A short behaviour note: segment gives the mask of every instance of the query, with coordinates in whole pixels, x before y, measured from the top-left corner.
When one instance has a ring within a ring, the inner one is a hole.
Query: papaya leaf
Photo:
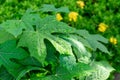
[[[84,46],[85,45],[78,40],[77,39],[76,37],[72,36],[66,37],[64,36],[63,38],[68,41],[71,45],[73,49],[73,51],[77,59],[77,61],[85,63],[89,63],[90,61],[91,54],[88,52]],[[78,38],[82,39],[79,37],[78,37]]]
[[[40,10],[40,11],[45,12],[60,12],[69,13],[69,9],[66,7],[55,8],[55,6],[50,4],[44,4]]]
[[[47,40],[44,42],[46,43],[47,51],[46,61],[49,63],[53,63],[53,64],[57,63],[57,59],[58,61],[57,57],[58,55],[54,53],[57,53],[55,47],[53,47],[53,45]]]
[[[45,12],[57,11],[56,10],[56,9],[54,5],[46,4],[44,4],[40,10],[40,11]]]
[[[57,8],[55,12],[60,12],[69,13],[70,12],[68,8],[66,7],[59,7],[61,8]]]
[[[58,67],[59,62],[58,57],[59,55],[54,46],[47,40],[45,40],[46,45],[47,49],[47,54],[46,59],[45,59],[49,66],[50,64],[51,66],[51,71],[54,72],[56,68],[57,65]]]
[[[96,34],[92,36],[94,37],[94,38],[99,41],[104,43],[108,43],[108,40],[102,36],[98,34]]]
[[[60,62],[60,66],[56,69],[56,73],[54,75],[50,75],[43,77],[37,79],[44,80],[71,80],[75,77],[79,77],[80,78],[81,77],[90,75],[92,71],[93,73],[94,69],[92,69],[89,65],[82,63],[76,63],[76,60],[74,56],[72,55],[67,56],[65,55],[60,55],[60,60],[59,58]]]
[[[67,55],[60,55],[59,59],[60,65],[60,66],[65,67],[68,69],[70,69],[76,64],[76,60],[75,56],[71,55],[65,56]]]
[[[96,49],[98,49],[103,52],[108,53],[110,52],[107,50],[107,48],[101,43],[107,43],[109,41],[107,39],[100,35],[97,34],[93,35],[95,34],[89,34],[88,31],[84,30],[78,30],[76,33],[80,36],[81,36],[87,40],[95,52]]]
[[[88,76],[86,79],[87,80],[105,80],[109,77],[110,73],[111,72],[115,69],[109,65],[108,62],[104,61],[99,61],[101,62],[96,62],[92,63],[92,65],[91,66],[95,69],[97,70],[91,74],[93,75]]]
[[[32,31],[30,30],[34,31],[34,27],[33,26],[37,27],[39,23],[40,19],[39,15],[37,14],[31,14],[31,10],[32,9],[26,11],[26,12],[21,19],[22,20],[8,20],[6,21],[1,24],[0,23],[0,27],[6,31],[7,32],[11,34],[15,37],[16,37],[21,34],[22,34],[22,31],[24,30],[28,30]]]
[[[76,29],[69,26],[65,23],[57,21],[55,16],[48,16],[42,19],[41,20],[38,28],[36,29],[39,31],[46,31],[50,33],[64,33],[62,34],[67,33],[73,33],[77,30]]]
[[[34,29],[36,29],[36,27],[38,27],[39,24],[41,19],[40,16],[38,14],[33,14],[31,9],[28,9],[25,14],[22,16],[21,21],[24,22],[25,26],[27,27],[27,30],[34,31]],[[35,26],[33,27],[33,26]],[[35,27],[35,28],[34,27]]]
[[[98,49],[103,52],[108,53],[109,53],[109,52],[105,46],[101,43],[102,41],[100,36],[99,39],[99,40],[95,37],[93,36],[95,35],[92,35],[87,38],[87,39],[90,44],[94,49],[94,50]],[[101,40],[101,42],[99,41],[100,40]],[[103,41],[103,43],[104,43],[104,42]],[[105,41],[105,43],[106,43],[106,42]]]
[[[22,29],[26,29],[25,25],[24,24],[21,20],[8,20],[6,21],[1,24],[0,25],[5,31],[11,34],[15,37],[16,37],[22,33]]]
[[[79,41],[83,44],[84,44],[84,46],[92,50],[93,50],[93,49],[89,43],[85,38],[75,35],[72,35],[73,38]]]
[[[71,46],[67,44],[67,41],[66,44],[64,40],[64,45],[62,44],[63,42],[60,42],[59,38],[57,38],[51,35],[50,36],[46,34],[41,32],[41,33],[33,31],[25,31],[21,37],[20,42],[19,40],[18,46],[28,47],[29,50],[31,54],[30,55],[30,56],[35,58],[39,60],[40,62],[44,62],[44,61],[46,57],[46,53],[47,55],[46,51],[46,47],[44,41],[44,39],[46,39],[50,40],[55,47],[60,53],[64,54],[68,54],[72,53]],[[53,37],[54,41],[52,39]]]
[[[21,70],[23,71],[20,71],[18,76],[17,76],[16,80],[21,80],[22,77],[27,73],[33,70],[39,70],[37,71],[42,70],[38,67],[29,66],[25,67]]]
[[[0,44],[5,42],[5,41],[14,39],[14,36],[13,36],[9,33],[2,29],[0,29]]]
[[[56,74],[47,76],[40,77],[36,77],[30,79],[32,80],[71,80],[71,75],[69,71],[65,68],[63,67],[59,67],[58,69],[57,67]]]
[[[60,60],[59,58],[60,62],[60,67],[64,67],[65,68],[69,71],[72,76],[73,77],[82,77],[86,75],[90,75],[92,71],[94,71],[94,69],[92,69],[88,64],[81,62],[83,63],[79,62],[76,62],[75,56],[71,55],[68,56],[64,55],[60,55]],[[82,69],[83,69],[83,70],[82,71]],[[89,73],[89,71],[90,71],[90,72]],[[82,75],[83,76],[81,76],[81,75]]]
[[[30,57],[24,58],[26,59],[19,60],[15,59],[16,62],[24,66],[32,66],[41,67],[42,66],[40,62],[34,58],[29,56]]]
[[[49,40],[56,49],[56,50],[62,54],[71,54],[72,56],[72,52],[71,45],[69,43],[62,39],[56,36],[55,37],[53,33],[61,33],[65,34],[67,33],[71,33],[75,31],[75,29],[71,28],[66,24],[61,22],[59,22],[56,20],[55,19],[52,15],[52,17],[50,16],[48,17],[44,18],[46,19],[41,20],[41,24],[40,22],[38,29],[37,27],[36,31],[25,31],[24,30],[23,35],[22,34],[19,42],[18,45],[19,46],[27,47],[28,48],[30,52],[30,56],[34,57],[40,61],[42,63],[43,63],[45,59],[47,54],[46,49],[45,43],[44,41],[45,39]]]
[[[46,55],[46,47],[44,43],[44,35],[41,34],[40,36],[39,32],[31,31],[27,31],[23,32],[23,35],[22,35],[20,40],[18,44],[18,46],[27,47],[29,49],[30,55],[30,56],[35,58],[41,62],[43,63],[45,59]]]
[[[0,80],[13,80],[15,78],[13,76],[9,74],[7,70],[2,66],[1,68],[0,66]]]
[[[93,72],[94,71],[89,65],[82,63],[77,63],[77,64],[71,67],[71,69],[67,69],[66,67],[62,67],[62,66],[57,68],[56,70],[56,74],[43,77],[37,79],[42,80],[71,80],[75,77],[81,77],[90,75],[92,71]],[[30,79],[33,80],[35,79]]]
[[[15,77],[19,74],[20,68],[21,66],[18,64],[17,64],[13,61],[10,59],[16,59],[20,60],[26,58],[28,56],[27,52],[20,48],[17,48],[16,45],[16,41],[15,41],[11,40],[13,41],[8,41],[0,45],[0,63],[1,65],[0,66],[3,65],[11,75]]]

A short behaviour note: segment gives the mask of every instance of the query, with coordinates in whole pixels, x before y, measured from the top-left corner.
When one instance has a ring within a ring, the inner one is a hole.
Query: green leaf
[[[60,60],[59,58],[60,62],[60,66],[63,67],[65,67],[70,73],[72,77],[82,77],[88,75],[90,75],[93,70],[94,72],[94,69],[93,69],[87,64],[79,62],[77,64],[76,61],[75,56],[71,55],[68,56],[64,55],[60,55]]]
[[[68,69],[64,67],[58,67],[56,71],[56,74],[47,76],[45,77],[38,78],[38,80],[71,80],[75,77],[80,77],[87,76],[91,74],[92,71],[93,73],[93,69],[88,65],[83,63],[78,63],[75,65],[71,67],[73,68],[69,69]],[[30,79],[33,80],[35,79]]]
[[[32,31],[26,31],[22,33],[24,34],[21,36],[20,42],[19,40],[18,46],[27,47],[28,48],[30,52],[30,56],[35,58],[41,62],[42,64],[44,62],[46,55],[46,47],[44,43],[44,37],[46,37],[38,32]]]
[[[40,10],[43,12],[48,12],[55,11],[57,9],[53,6],[55,5],[45,4],[44,4]]]
[[[91,54],[88,52],[84,46],[85,45],[78,40],[77,39],[76,37],[71,36],[69,37],[63,37],[70,43],[71,43],[74,53],[77,58],[77,61],[85,63],[89,63],[90,61]],[[80,38],[80,37],[79,36],[79,38]]]
[[[15,37],[16,37],[21,34],[23,29],[26,29],[26,27],[24,23],[20,20],[7,20],[7,21],[2,23],[0,26],[1,27],[7,32],[11,34]]]
[[[55,6],[50,4],[44,4],[40,10],[40,11],[45,12],[62,12],[69,13],[69,9],[66,7],[55,8]]]
[[[1,29],[2,28],[7,32],[11,34],[15,37],[16,37],[21,34],[22,34],[22,30],[26,30],[35,31],[33,30],[37,28],[35,27],[38,27],[40,19],[40,16],[37,14],[32,14],[31,11],[32,13],[31,9],[27,10],[26,12],[21,19],[22,20],[8,20],[4,22],[1,24],[0,25]]]
[[[108,53],[110,52],[107,50],[107,48],[101,43],[107,43],[108,41],[108,40],[100,35],[96,34],[98,35],[95,34],[95,35],[87,33],[89,32],[85,30],[78,30],[76,33],[80,36],[81,36],[87,40],[95,52],[96,49],[98,49],[103,52]]]
[[[87,39],[92,47],[93,47],[95,51],[97,48],[101,51],[106,53],[110,53],[109,52],[105,46],[101,43],[98,41],[102,41],[100,37],[99,40],[95,37],[93,36],[95,35],[92,35],[87,38]],[[106,42],[105,41],[105,43],[106,43]]]
[[[79,63],[81,62],[77,63],[76,66],[75,64],[71,70],[71,75],[72,73],[73,77],[79,77],[79,78],[84,76],[88,76],[92,74],[91,73],[95,71],[94,68],[93,68],[87,64],[83,63]]]
[[[115,69],[109,65],[106,61],[101,61],[99,62],[94,62],[91,66],[95,69],[97,70],[91,74],[93,75],[90,75],[90,76],[85,79],[87,80],[107,80],[108,76],[109,78],[110,72],[111,72]]]
[[[84,46],[92,50],[93,49],[89,43],[86,39],[76,35],[71,36],[75,39],[79,41],[84,44]],[[73,36],[74,36],[75,37],[73,37]]]
[[[68,55],[60,55],[60,60],[59,58],[60,62],[60,66],[56,69],[56,73],[52,75],[45,76],[40,78],[36,78],[36,79],[43,80],[71,80],[76,77],[79,78],[77,77],[81,78],[81,77],[90,75],[90,74],[95,70],[91,68],[88,64],[80,63],[76,63],[76,60],[74,56],[72,55],[66,56]]]
[[[73,55],[72,51],[71,44],[66,41],[62,39],[57,37],[55,38],[51,36],[52,39],[49,38],[50,42],[53,44],[56,49],[60,54],[64,54]]]
[[[57,8],[56,11],[56,12],[60,12],[69,13],[70,12],[68,8],[69,7],[59,7],[61,8]]]
[[[32,79],[30,80],[71,80],[71,75],[69,71],[65,68],[64,67],[60,67],[56,70],[56,74],[43,77],[30,78]]]
[[[18,45],[19,46],[27,47],[28,48],[30,52],[30,56],[34,57],[42,63],[44,63],[44,61],[46,57],[47,53],[46,52],[46,48],[44,40],[46,39],[52,43],[52,44],[56,49],[56,50],[62,54],[71,54],[72,56],[72,52],[71,45],[69,43],[62,39],[56,36],[55,37],[53,33],[63,33],[61,34],[71,33],[75,31],[75,29],[71,28],[66,24],[61,22],[59,22],[56,20],[54,19],[56,18],[49,16],[51,17],[47,17],[41,20],[41,24],[40,22],[38,29],[37,27],[37,31],[24,31],[22,36],[21,37],[19,42]]]
[[[60,65],[60,66],[65,67],[68,69],[70,69],[76,64],[76,60],[75,56],[71,55],[67,56],[65,55],[60,55],[59,59]]]
[[[1,63],[0,67],[2,65],[6,68],[9,73],[15,77],[19,74],[20,68],[21,67],[18,63],[17,65],[13,60],[12,62],[12,59],[16,59],[20,60],[25,58],[29,55],[25,52],[27,51],[22,50],[24,49],[18,48],[16,46],[16,41],[8,41],[0,45],[0,65]]]
[[[16,62],[24,66],[36,66],[41,67],[42,66],[40,62],[34,58],[29,56],[29,57],[26,58],[21,60],[15,60]]]
[[[53,47],[53,45],[47,40],[44,42],[46,43],[47,51],[46,61],[49,63],[53,63],[53,64],[57,63],[57,57],[58,55],[54,53],[57,53],[55,49],[55,47]]]
[[[36,29],[39,31],[45,31],[46,34],[46,32],[53,33],[63,33],[64,34],[65,33],[70,34],[68,33],[73,33],[77,30],[76,29],[69,26],[65,23],[57,21],[55,16],[48,16],[42,19],[41,20],[38,28]]]
[[[102,36],[98,34],[96,34],[92,36],[94,37],[94,38],[99,41],[104,43],[108,43],[108,40]]]
[[[45,60],[47,61],[48,65],[51,65],[51,70],[54,74],[54,72],[56,68],[57,65],[58,67],[59,62],[58,57],[59,55],[57,51],[56,51],[54,46],[47,40],[45,40],[46,45],[47,49],[47,55]]]
[[[2,66],[1,68],[0,66],[0,80],[13,80],[15,78],[13,76],[8,73],[6,69]]]
[[[21,70],[23,71],[20,71],[18,76],[17,76],[16,80],[20,80],[25,74],[33,70],[42,70],[38,67],[28,66],[26,67],[25,67]]]
[[[37,28],[39,24],[41,19],[39,15],[37,14],[33,14],[31,9],[28,9],[21,19],[22,23],[23,21],[24,23],[27,28],[26,29],[31,31],[35,31],[33,30],[36,29],[36,26]]]
[[[13,36],[4,30],[2,29],[0,29],[0,44],[5,42],[5,41],[14,39],[14,36]]]

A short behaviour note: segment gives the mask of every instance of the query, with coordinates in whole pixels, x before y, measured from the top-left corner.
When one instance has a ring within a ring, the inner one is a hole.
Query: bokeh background
[[[58,18],[58,19],[61,17],[60,21],[65,22],[71,26],[77,29],[84,29],[88,30],[91,34],[98,34],[102,35],[106,38],[108,39],[109,43],[107,44],[105,44],[108,49],[110,52],[110,54],[103,53],[98,50],[96,55],[96,59],[99,61],[100,60],[107,60],[116,70],[116,71],[112,73],[109,79],[115,76],[113,75],[120,72],[120,0],[0,0],[0,23],[1,23],[9,19],[20,19],[21,17],[29,7],[35,10],[39,10],[42,5],[45,4],[52,4],[56,6],[54,7],[68,7],[70,11],[70,13],[59,13]],[[74,16],[74,18],[70,17],[70,15]]]

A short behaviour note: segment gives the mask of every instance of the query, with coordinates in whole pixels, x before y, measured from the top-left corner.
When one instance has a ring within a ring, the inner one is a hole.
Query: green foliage
[[[91,57],[95,55],[91,53],[94,52],[98,49],[103,52],[105,53],[109,53],[105,46],[104,47],[103,42],[104,44],[108,42],[106,38],[105,38],[100,35],[87,33],[89,32],[85,30],[78,30],[74,28],[69,26],[65,23],[63,22],[57,21],[54,14],[52,15],[47,14],[45,17],[41,16],[37,13],[43,11],[48,12],[48,7],[50,7],[52,12],[66,12],[64,11],[69,9],[65,8],[57,8],[57,10],[54,6],[50,5],[46,5],[39,11],[32,11],[31,9],[27,10],[20,20],[9,20],[4,22],[0,24],[0,29],[2,30],[0,33],[0,37],[4,36],[3,37],[5,38],[1,39],[0,40],[0,72],[5,72],[2,74],[6,74],[7,75],[3,76],[2,77],[0,73],[0,78],[5,80],[9,78],[9,79],[14,80],[12,79],[20,80],[24,80],[28,79],[35,80],[39,79],[40,80],[80,80],[81,78],[86,79],[92,76],[97,75],[95,78],[99,78],[99,77],[103,76],[103,74],[101,74],[105,71],[100,68],[107,67],[109,68],[105,68],[106,74],[107,76],[103,79],[107,79],[110,73],[113,69],[111,67],[109,71],[109,69],[110,65],[104,65],[105,64],[104,62],[102,66],[102,62],[92,61],[96,59]],[[102,72],[100,75],[96,74],[100,71]],[[9,37],[4,37],[6,35]]]
[[[62,12],[69,13],[69,9],[66,7],[55,8],[55,6],[54,5],[44,4],[40,10],[40,11],[45,12]]]
[[[109,77],[110,73],[110,72],[114,70],[107,62],[103,61],[99,62],[96,62],[92,63],[91,67],[92,65],[94,69],[95,67],[96,71],[97,72],[92,73],[92,75],[91,75],[85,79],[88,80],[105,80]]]
[[[4,30],[5,29],[0,28],[0,38],[1,36],[0,43],[6,42],[5,41],[14,39],[14,36]]]
[[[16,42],[14,41],[9,41],[7,42],[6,42],[0,45],[0,66],[2,66],[2,65],[7,69],[9,73],[15,77],[18,76],[21,69],[20,70],[21,66],[22,65],[17,64],[13,61],[10,60],[13,59],[13,60],[16,59],[20,60],[26,58],[28,56],[27,52],[20,48],[17,48],[16,46]]]
[[[9,20],[5,22],[4,21],[1,25],[1,28],[5,30],[7,32],[11,34],[15,37],[16,37],[22,33],[22,29],[25,29],[25,27],[24,23],[18,20]],[[12,26],[12,27],[11,28],[11,26]]]
[[[77,77],[85,76],[89,75],[92,71],[92,68],[89,66],[85,64],[81,63],[78,63],[76,64],[70,67],[72,68],[68,69],[64,68],[66,67],[58,67],[55,74],[50,76],[42,77],[44,78],[38,78],[41,80],[69,80],[73,79],[73,77],[79,76]],[[71,65],[66,65],[69,66]],[[34,80],[34,79],[33,78],[33,80]]]
[[[101,44],[100,43],[100,42],[107,43],[107,39],[103,37],[102,36],[97,34],[98,35],[94,34],[96,35],[89,35],[89,33],[88,32],[84,30],[80,30],[79,32],[78,30],[78,34],[82,36],[87,40],[88,40],[89,44],[93,47],[93,50],[96,50],[97,48],[103,52],[108,53],[109,53],[109,52],[105,46]]]

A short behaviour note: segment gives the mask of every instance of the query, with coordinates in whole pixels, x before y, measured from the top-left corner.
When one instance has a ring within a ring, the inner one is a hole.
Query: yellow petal
[[[109,25],[103,24],[105,23],[101,23],[97,26],[99,26],[98,29],[100,32],[105,32],[108,26]]]
[[[60,13],[57,13],[56,15],[56,19],[59,21],[63,20],[63,19]]]
[[[79,7],[83,9],[85,5],[84,1],[79,1],[75,2],[77,3]]]
[[[69,21],[73,21],[76,22],[77,21],[78,13],[76,12],[70,12],[68,16],[69,17]]]
[[[110,43],[111,43],[115,45],[116,43],[117,45],[117,39],[113,37],[110,37],[110,41],[109,39]]]

